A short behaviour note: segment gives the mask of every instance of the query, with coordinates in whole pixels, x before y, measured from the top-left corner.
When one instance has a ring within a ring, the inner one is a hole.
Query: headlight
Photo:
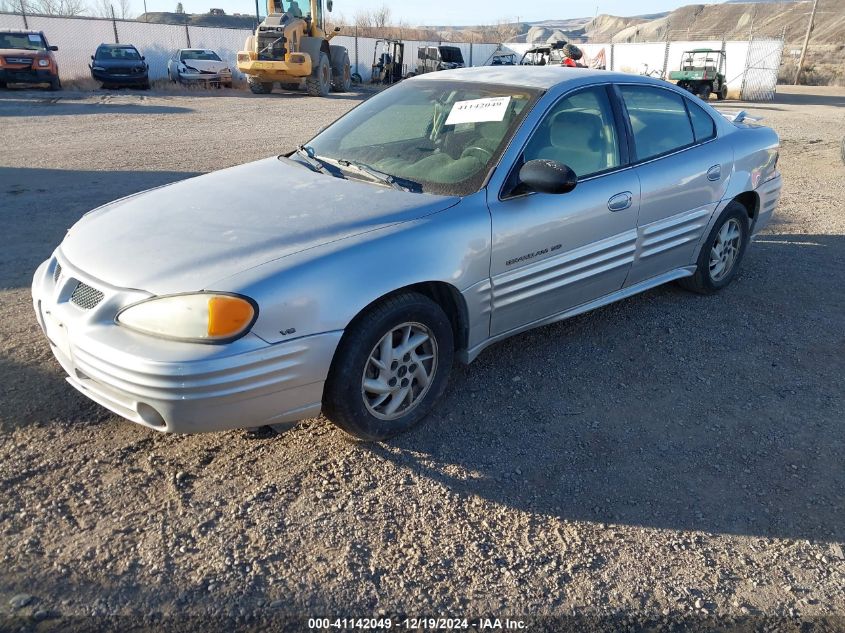
[[[194,73],[198,73],[199,71],[191,67],[186,67],[180,72],[192,74]]]
[[[49,66],[49,60],[47,59],[39,59],[38,62],[38,66],[42,67],[46,67]]]
[[[118,324],[151,335],[180,340],[211,343],[231,341],[245,334],[253,324],[257,315],[257,305],[251,300],[237,295],[217,293],[196,293],[152,298],[130,306],[118,313],[116,320]]]

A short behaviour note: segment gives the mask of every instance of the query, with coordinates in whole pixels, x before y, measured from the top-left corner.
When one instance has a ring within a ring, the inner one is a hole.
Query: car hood
[[[229,64],[223,61],[207,60],[189,60],[181,62],[181,63],[186,66],[202,72],[218,72],[226,68],[229,68]]]
[[[22,57],[33,58],[40,52],[28,49],[0,49],[0,56],[4,57],[8,56],[13,57]]]
[[[69,231],[59,250],[72,266],[111,285],[162,294],[211,289],[214,282],[264,263],[333,241],[418,218],[454,206],[460,198],[405,192],[366,182],[340,179],[275,157],[199,176],[120,199],[86,214]]]
[[[145,61],[138,59],[96,59],[91,62],[91,66],[98,66],[104,68],[137,68],[146,67]]]

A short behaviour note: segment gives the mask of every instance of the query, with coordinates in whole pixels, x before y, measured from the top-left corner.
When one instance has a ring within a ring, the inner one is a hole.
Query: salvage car
[[[144,56],[132,44],[101,44],[91,58],[90,70],[92,78],[96,81],[100,82],[103,88],[138,87],[145,89],[150,89],[148,72],[149,68]]]
[[[179,49],[168,62],[168,76],[171,81],[185,84],[232,87],[232,73],[230,65],[223,61],[215,51],[206,49]]]
[[[51,90],[61,90],[61,83],[56,59],[53,54],[59,48],[48,44],[43,31],[4,29],[0,31],[0,88],[6,88],[9,83],[48,84]]]
[[[525,330],[564,319],[673,281],[696,293],[712,294],[732,283],[752,237],[769,223],[781,192],[776,132],[737,116],[733,122],[687,92],[665,82],[632,75],[555,67],[482,67],[420,75],[372,96],[294,151],[131,195],[87,213],[35,272],[32,293],[36,316],[71,385],[117,414],[159,431],[194,432],[290,423],[322,413],[359,439],[383,439],[413,426],[425,416],[444,391],[454,360],[469,364],[489,345]]]

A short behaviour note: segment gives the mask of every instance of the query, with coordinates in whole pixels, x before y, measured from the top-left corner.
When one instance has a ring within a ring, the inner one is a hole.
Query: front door
[[[506,188],[501,197],[495,192],[488,193],[492,222],[492,251],[491,270],[492,294],[491,335],[497,335],[558,313],[621,289],[635,254],[637,218],[640,202],[640,184],[634,169],[626,168],[607,87],[595,86],[562,97],[545,115],[526,145],[517,166],[526,161],[539,158],[552,159],[568,165],[580,177],[576,188],[569,193],[556,195],[536,193],[509,195]]]

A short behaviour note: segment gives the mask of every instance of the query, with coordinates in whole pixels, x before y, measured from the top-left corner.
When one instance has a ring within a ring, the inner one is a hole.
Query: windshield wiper
[[[389,185],[395,189],[403,191],[418,193],[422,193],[422,185],[414,180],[394,176],[378,170],[364,163],[356,161],[352,161],[344,159],[338,159],[337,163],[347,168],[352,168],[364,173],[379,181]]]
[[[333,176],[345,179],[345,177],[340,169],[331,166],[324,161],[319,159],[314,153],[313,148],[303,145],[299,145],[295,150],[295,154],[303,159],[307,167],[318,173],[329,173]]]

